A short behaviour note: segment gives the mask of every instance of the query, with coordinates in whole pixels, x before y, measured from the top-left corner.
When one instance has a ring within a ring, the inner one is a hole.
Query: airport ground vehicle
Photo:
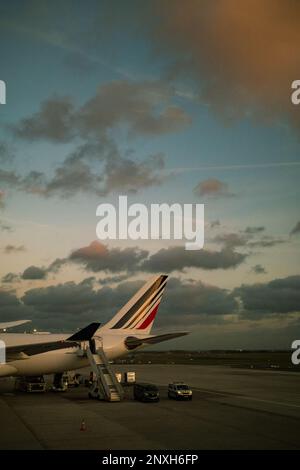
[[[25,377],[18,377],[16,380],[15,385],[15,389],[19,391],[27,392],[31,393],[32,392],[45,392],[46,390],[46,384],[43,376],[38,376],[30,377],[32,376],[29,376]]]
[[[72,374],[72,372],[69,372],[66,374],[67,378],[68,387],[77,387],[80,385],[80,381],[82,380],[81,374],[75,373],[77,374]]]
[[[64,374],[59,373],[58,374],[54,374],[54,379],[53,384],[51,390],[55,392],[65,392],[68,388],[68,377],[67,373],[62,373]]]
[[[52,391],[62,392],[66,391],[69,387],[78,387],[80,384],[80,374],[73,374],[70,372],[64,372],[63,374],[59,373],[58,374],[54,374],[54,379],[52,389]]]
[[[125,372],[124,376],[125,380],[125,383],[128,384],[134,384],[136,381],[136,376],[135,372],[131,371],[133,372]]]
[[[189,386],[182,382],[176,382],[168,385],[168,397],[171,399],[185,399],[192,400],[192,396],[193,394],[191,389]]]
[[[158,389],[155,385],[151,384],[146,384],[136,383],[134,386],[134,399],[137,400],[145,402],[158,402],[159,400],[159,393]]]

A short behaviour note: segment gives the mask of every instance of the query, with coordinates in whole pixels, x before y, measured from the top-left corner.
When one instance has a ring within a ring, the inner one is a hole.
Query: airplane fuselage
[[[82,348],[76,347],[49,351],[31,356],[20,355],[16,360],[11,360],[5,364],[0,364],[0,377],[9,376],[24,376],[48,374],[56,373],[83,368],[88,366],[89,362],[84,352],[85,345],[83,342]],[[29,344],[64,340],[69,336],[65,334],[50,334],[46,335],[5,333],[0,335],[0,340],[4,341],[7,347],[22,344]],[[101,344],[106,355],[109,360],[113,360],[126,354],[129,352],[125,345],[124,341],[127,335],[121,334],[112,334],[108,331],[101,336]]]
[[[15,376],[30,376],[57,373],[83,368],[89,366],[87,354],[89,345],[91,350],[98,349],[103,350],[108,360],[114,360],[127,354],[133,350],[186,335],[188,332],[178,332],[152,335],[151,330],[167,281],[167,275],[158,275],[148,280],[110,320],[102,326],[99,322],[92,322],[72,335],[60,334],[24,334],[6,333],[0,334],[0,341],[4,342],[3,350],[7,352],[7,358],[0,363],[0,377]],[[19,320],[11,322],[0,323],[0,328],[5,329],[20,325],[28,322],[28,320]]]

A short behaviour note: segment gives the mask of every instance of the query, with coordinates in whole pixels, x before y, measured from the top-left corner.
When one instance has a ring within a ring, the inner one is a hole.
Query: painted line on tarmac
[[[193,386],[193,390],[201,392],[204,392],[212,394],[216,394],[231,397],[253,401],[256,401],[269,404],[283,406],[298,408],[300,408],[300,405],[284,402],[280,402],[269,400],[262,399],[246,396],[225,392],[215,391],[204,389],[194,388]]]

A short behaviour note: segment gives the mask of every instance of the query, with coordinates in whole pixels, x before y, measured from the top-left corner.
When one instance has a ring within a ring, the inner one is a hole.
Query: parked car
[[[155,385],[151,384],[137,383],[134,386],[134,399],[137,400],[145,402],[158,402],[159,400],[159,393],[158,389]]]
[[[192,400],[193,393],[190,387],[184,383],[182,382],[177,382],[175,383],[169,384],[168,389],[168,397],[171,399],[185,399]]]

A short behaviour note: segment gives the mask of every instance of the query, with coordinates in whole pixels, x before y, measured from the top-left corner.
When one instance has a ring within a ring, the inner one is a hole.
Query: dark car
[[[144,384],[138,383],[134,385],[134,399],[137,400],[145,402],[158,402],[159,400],[159,393],[158,389],[155,385],[149,384]]]

